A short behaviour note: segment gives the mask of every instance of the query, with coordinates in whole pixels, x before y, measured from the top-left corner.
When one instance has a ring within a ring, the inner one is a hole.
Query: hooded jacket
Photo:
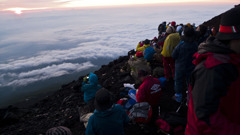
[[[137,46],[136,51],[139,51],[144,52],[145,49],[151,46],[149,45],[151,44],[146,45],[144,44],[141,48],[140,44],[140,42]]]
[[[149,47],[145,49],[145,53],[144,58],[149,62],[153,60],[153,57],[156,52],[153,47]]]
[[[115,104],[112,108],[105,111],[101,111],[95,110],[94,113],[90,118],[88,122],[87,128],[85,134],[88,135],[124,135],[124,126],[129,122],[129,118],[127,114],[121,105]]]
[[[165,41],[164,42],[163,49],[161,53],[164,57],[171,57],[171,55],[175,47],[179,44],[180,40],[180,36],[179,33],[173,33],[169,35],[168,35]]]
[[[81,91],[84,92],[84,102],[86,102],[86,103],[90,100],[94,98],[96,93],[101,87],[102,86],[98,85],[98,78],[96,74],[90,73],[89,76],[89,83],[83,82],[82,81],[82,86]]]
[[[240,79],[239,72],[240,74],[240,55],[236,54],[225,45],[220,42],[216,39],[212,38],[205,43],[202,43],[199,47],[198,53],[194,55],[197,58],[193,62],[196,66],[192,74],[190,81],[190,86],[189,90],[190,96],[188,111],[188,121],[185,134],[188,135],[239,135],[240,133]]]
[[[197,52],[198,48],[198,44],[195,42],[191,42],[181,41],[179,45],[177,45],[177,46],[174,50],[172,54],[173,59],[175,59],[175,69],[177,70],[181,70],[181,71],[183,70],[187,72],[189,71],[191,72],[194,68],[195,67],[193,63],[192,64],[193,59],[193,55]]]
[[[136,96],[137,102],[148,102],[151,106],[156,107],[159,103],[160,98],[162,94],[162,92],[160,82],[158,79],[151,76],[146,77],[143,81],[143,82],[139,88],[137,93]]]

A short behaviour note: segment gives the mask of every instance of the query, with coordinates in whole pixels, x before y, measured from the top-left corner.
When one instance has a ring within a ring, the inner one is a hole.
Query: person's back
[[[100,89],[96,94],[96,96],[94,104],[96,109],[94,112],[94,113],[89,119],[87,127],[85,134],[88,135],[124,135],[124,127],[129,121],[128,115],[122,107],[121,105],[113,105],[113,103],[111,95],[106,89]]]
[[[103,112],[95,110],[93,115],[90,117],[89,122],[92,126],[93,125],[94,134],[101,135],[124,135],[124,124],[127,124],[129,120],[128,121],[128,117],[121,105],[115,104],[111,109],[104,111]],[[90,134],[90,132],[86,131],[86,134]]]
[[[175,47],[179,44],[180,40],[180,36],[179,33],[173,33],[169,35],[168,35],[164,43],[162,52],[161,54],[165,57],[171,57],[171,55]]]
[[[182,38],[183,41],[175,48],[172,54],[172,56],[175,61],[175,81],[174,85],[175,92],[176,92],[174,97],[177,102],[181,102],[182,101],[183,85],[184,84],[183,81],[185,79],[187,84],[189,84],[190,75],[194,68],[195,67],[193,63],[192,64],[193,59],[193,55],[197,52],[198,46],[196,42],[195,41],[195,31],[194,29],[190,27],[186,27],[184,31],[184,35]]]
[[[149,62],[151,62],[153,59],[153,57],[156,52],[153,47],[149,47],[145,49],[145,53],[144,58],[145,59]]]
[[[173,56],[173,57],[175,60],[175,69],[179,69],[178,68],[184,69],[188,71],[190,70],[191,71],[195,67],[192,62],[193,60],[193,54],[197,52],[197,50],[198,46],[196,42],[184,42],[183,40],[183,42],[179,44],[179,45],[175,48],[179,50],[178,55],[179,56]]]
[[[137,93],[136,96],[138,102],[147,102],[152,106],[154,107],[158,105],[159,103],[160,98],[162,94],[160,81],[158,79],[151,76],[146,76],[143,80],[143,82],[139,88]]]
[[[192,62],[194,59],[193,60],[193,55],[197,52],[198,48],[198,44],[195,41],[195,32],[193,28],[189,28],[187,27],[184,32],[184,36],[182,38],[183,42],[182,40],[179,45],[175,48],[172,54],[172,56],[175,60],[175,68],[176,70],[179,69],[183,70],[187,72],[187,71],[191,72],[194,68],[195,67]]]
[[[196,66],[193,72],[190,82],[191,86],[189,96],[190,96],[188,112],[188,121],[185,134],[190,135],[194,134],[195,135],[211,134],[222,135],[240,135],[240,84],[240,26],[240,17],[239,19],[240,11],[240,6],[227,12],[222,15],[220,28],[219,32],[216,37],[217,39],[212,37],[205,43],[200,44],[199,48],[198,53],[195,54],[196,60],[193,61]]]

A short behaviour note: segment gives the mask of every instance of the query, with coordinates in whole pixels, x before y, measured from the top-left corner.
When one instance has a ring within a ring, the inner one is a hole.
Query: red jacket
[[[204,46],[200,46],[199,52],[194,55],[196,59],[193,63],[197,65],[192,74],[190,82],[190,89],[189,87],[190,98],[188,110],[188,121],[185,134],[188,135],[240,135],[240,55],[232,53],[230,50],[217,41],[213,41],[212,43],[208,43]],[[219,53],[214,53],[215,50]]]
[[[137,102],[147,102],[152,106],[154,107],[158,105],[159,103],[160,98],[162,93],[161,88],[160,81],[157,79],[151,76],[146,77],[143,81],[143,82],[139,88],[137,94],[136,93]]]

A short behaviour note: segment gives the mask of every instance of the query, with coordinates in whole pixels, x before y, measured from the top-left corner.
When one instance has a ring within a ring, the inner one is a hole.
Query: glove
[[[87,76],[83,78],[83,82],[86,82],[87,80]]]

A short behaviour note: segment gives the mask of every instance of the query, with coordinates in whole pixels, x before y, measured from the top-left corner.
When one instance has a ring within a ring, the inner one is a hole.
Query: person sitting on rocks
[[[62,126],[57,126],[59,127],[55,127],[47,130],[46,135],[72,135],[72,133],[69,128]]]
[[[154,55],[156,52],[153,47],[147,47],[145,50],[144,55],[144,59],[145,59],[149,62],[151,62],[153,59]]]
[[[98,91],[97,91],[94,103],[96,109],[95,110],[93,114],[89,119],[87,127],[85,134],[88,135],[124,135],[124,126],[126,126],[129,121],[129,118],[127,114],[121,105],[117,104],[113,104],[112,97],[109,91],[103,88]]]
[[[138,51],[136,54],[136,58],[130,58],[130,60],[128,62],[129,66],[130,64],[131,70],[131,75],[134,79],[136,84],[137,83],[140,83],[141,81],[138,77],[138,72],[141,70],[145,70],[149,72],[151,72],[151,69],[149,65],[148,65],[146,60],[144,59],[143,54],[141,51]]]
[[[85,77],[84,78],[82,84],[81,91],[84,92],[84,102],[88,104],[90,108],[91,111],[93,107],[94,98],[96,93],[101,87],[98,83],[98,78],[96,74],[92,73],[90,73],[89,76]]]
[[[152,121],[153,121],[157,118],[158,112],[158,107],[160,99],[162,95],[162,90],[160,82],[157,78],[152,77],[148,72],[144,70],[140,70],[138,73],[138,76],[143,83],[140,86],[137,91],[136,96],[137,102],[147,102],[151,105],[152,109]]]
[[[159,103],[159,100],[162,94],[160,82],[157,78],[152,77],[146,70],[140,70],[138,73],[138,75],[139,79],[143,82],[138,89],[136,96],[137,102],[148,102],[152,107],[156,107]]]
[[[140,42],[137,46],[136,51],[139,51],[144,52],[147,47],[150,47],[150,41],[151,40],[147,39],[143,41],[143,46]],[[141,47],[141,45],[142,45],[142,46]]]

